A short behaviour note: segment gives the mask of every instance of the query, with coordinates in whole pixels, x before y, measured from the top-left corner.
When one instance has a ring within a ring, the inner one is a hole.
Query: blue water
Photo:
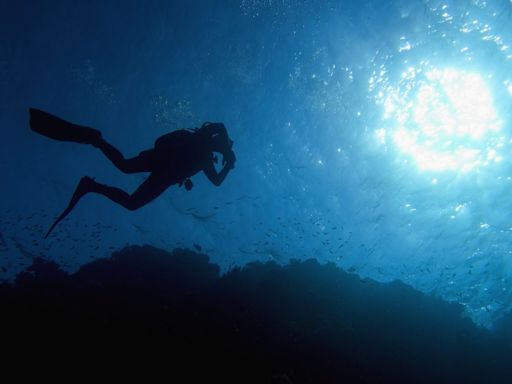
[[[398,279],[418,289],[464,305],[466,315],[479,324],[489,327],[512,308],[511,263],[512,160],[510,154],[512,85],[512,4],[508,1],[377,1],[263,0],[193,1],[29,1],[0,3],[0,122],[3,138],[0,143],[1,194],[0,211],[0,264],[4,280],[24,269],[36,255],[51,259],[71,271],[94,259],[104,257],[127,244],[149,244],[168,249],[198,245],[224,270],[253,261],[272,260],[284,265],[292,258],[316,258],[322,262],[334,262],[348,271],[384,282]],[[173,129],[200,126],[203,121],[223,121],[235,143],[237,166],[218,189],[202,175],[194,176],[194,190],[174,187],[145,208],[131,213],[96,195],[86,196],[46,242],[41,236],[65,205],[82,175],[88,175],[100,181],[133,191],[146,175],[122,175],[93,147],[51,141],[28,130],[28,106],[40,108],[77,123],[95,127],[128,157],[152,146],[155,138]],[[439,127],[454,118],[464,126],[477,121],[484,133],[477,137],[445,131],[436,136],[424,132],[424,119]],[[455,99],[477,100],[459,116],[444,82],[431,73],[455,73]],[[422,86],[444,95],[426,104],[426,118],[417,109]],[[456,165],[425,167],[418,155],[428,150],[427,165],[446,154]],[[395,133],[411,131],[418,144],[401,146]],[[473,151],[470,165],[461,160],[465,150]],[[464,76],[476,76],[478,82],[463,84]]]

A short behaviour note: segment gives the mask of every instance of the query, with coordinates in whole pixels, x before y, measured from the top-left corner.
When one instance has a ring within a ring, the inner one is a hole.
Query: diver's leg
[[[93,144],[95,147],[99,148],[112,163],[120,170],[124,173],[129,173],[150,172],[151,170],[150,158],[148,155],[144,156],[140,155],[129,159],[125,159],[121,152],[116,148],[101,137],[98,141]],[[149,152],[142,152],[147,154]]]
[[[57,224],[67,216],[82,197],[88,193],[95,193],[103,195],[111,200],[132,211],[137,209],[147,204],[153,200],[166,190],[171,185],[175,183],[165,173],[152,173],[138,188],[133,194],[129,194],[119,188],[113,187],[103,184],[97,182],[91,178],[86,176],[81,179],[67,207],[55,221],[48,231],[45,237],[48,237]]]
[[[118,188],[98,183],[94,181],[90,191],[91,192],[100,194],[119,204],[125,208],[132,211],[137,209],[147,204],[156,198],[166,190],[169,186],[173,184],[170,180],[168,176],[162,173],[152,173],[138,188],[133,194],[129,194]]]

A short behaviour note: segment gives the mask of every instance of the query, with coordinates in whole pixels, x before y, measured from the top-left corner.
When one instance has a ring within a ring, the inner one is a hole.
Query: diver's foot
[[[94,147],[98,147],[103,139],[102,137],[102,133],[98,130],[91,128],[87,127],[86,136],[85,134],[84,141],[85,143],[93,145]]]
[[[93,178],[86,176],[84,176],[80,181],[73,195],[69,204],[70,206],[74,206],[80,199],[82,197],[86,194],[92,191],[95,184],[96,183]]]
[[[76,137],[75,141],[81,143],[86,144],[90,144],[97,147],[102,139],[102,134],[99,130],[89,127],[75,124],[71,124],[71,130],[75,132]]]

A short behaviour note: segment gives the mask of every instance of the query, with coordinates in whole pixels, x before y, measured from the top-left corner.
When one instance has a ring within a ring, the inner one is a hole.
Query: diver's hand
[[[224,167],[228,169],[232,169],[236,168],[234,166],[234,161],[228,160],[224,162]]]
[[[231,150],[223,154],[223,163],[222,161],[223,166],[228,167],[230,168],[228,169],[232,169],[234,168],[234,164],[236,161],[236,157],[233,151]]]

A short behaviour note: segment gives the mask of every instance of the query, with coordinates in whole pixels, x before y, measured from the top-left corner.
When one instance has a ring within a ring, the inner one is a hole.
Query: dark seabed
[[[421,293],[399,282],[385,284],[344,272],[333,264],[321,265],[316,260],[294,261],[284,267],[273,263],[252,263],[232,270],[220,277],[218,266],[211,263],[206,255],[178,249],[171,253],[149,246],[133,246],[114,253],[111,258],[92,262],[70,276],[53,263],[36,258],[33,266],[18,276],[15,285],[1,285],[0,290],[2,309],[3,349],[26,354],[25,359],[36,356],[39,363],[57,360],[62,363],[82,361],[88,374],[100,369],[112,374],[122,365],[118,375],[130,374],[133,369],[147,370],[148,375],[163,374],[166,381],[175,382],[307,383],[509,383],[512,377],[510,358],[512,351],[511,318],[504,320],[493,333],[476,327],[470,320],[461,318],[462,307]],[[50,345],[52,352],[49,356],[45,351]]]

